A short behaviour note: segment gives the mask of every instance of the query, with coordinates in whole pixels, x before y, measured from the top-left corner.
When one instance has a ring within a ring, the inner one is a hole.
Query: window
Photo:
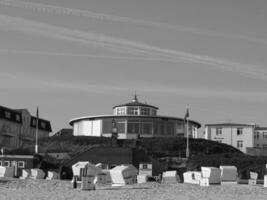
[[[25,168],[25,162],[23,161],[18,161],[18,168]]]
[[[2,166],[2,161],[0,161],[0,166]]]
[[[10,166],[10,162],[8,161],[4,161],[4,162],[3,166],[8,167]]]
[[[20,121],[20,115],[16,114],[16,121]]]
[[[222,143],[222,140],[215,140],[219,143]]]
[[[10,119],[11,117],[11,113],[9,111],[5,111],[5,117]]]
[[[125,133],[125,122],[119,122],[117,123],[118,133]]]
[[[128,114],[131,115],[138,115],[138,107],[128,107]]]
[[[143,123],[142,126],[142,134],[152,134],[152,124],[150,123]]]
[[[243,129],[241,128],[237,128],[237,134],[238,136],[243,134]]]
[[[143,164],[143,169],[147,169],[147,164]]]
[[[33,126],[36,126],[36,120],[34,118],[32,124],[33,122]]]
[[[222,128],[216,128],[216,135],[222,135]]]
[[[41,122],[41,128],[46,128],[46,123],[45,122]]]
[[[148,108],[142,107],[141,110],[141,115],[150,115],[150,109]]]
[[[239,140],[237,142],[237,148],[243,148],[243,141]]]
[[[254,135],[254,139],[259,139],[259,132],[255,132]]]
[[[267,150],[267,144],[263,144],[262,148],[264,149],[262,150]]]
[[[267,132],[263,132],[263,138],[266,139],[267,139]]]
[[[128,123],[127,128],[127,132],[130,133],[139,133],[139,122],[135,123]]]
[[[154,109],[152,109],[152,116],[156,116],[156,110]]]
[[[116,109],[117,111],[117,115],[125,115],[126,114],[126,110],[125,107],[120,107]]]

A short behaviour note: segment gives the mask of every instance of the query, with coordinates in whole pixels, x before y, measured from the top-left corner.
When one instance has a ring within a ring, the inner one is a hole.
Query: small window
[[[25,162],[23,161],[18,161],[18,168],[25,168]]]
[[[147,164],[143,164],[143,169],[147,169]]]
[[[41,128],[46,128],[46,123],[45,122],[41,122]]]
[[[16,114],[16,121],[20,121],[20,115],[18,114]]]
[[[237,142],[237,148],[243,148],[243,141],[239,140]]]
[[[243,134],[243,129],[241,128],[237,128],[237,134],[238,136]]]
[[[9,111],[5,111],[5,117],[10,119],[11,117],[11,113]]]
[[[2,166],[2,161],[0,161],[0,166]]]
[[[33,126],[36,126],[36,120],[34,118],[32,122]]]
[[[216,135],[222,135],[222,128],[216,128]]]
[[[4,161],[4,162],[3,166],[8,167],[10,166],[10,162],[8,161]]]
[[[267,132],[263,132],[263,138],[266,139],[267,139]]]

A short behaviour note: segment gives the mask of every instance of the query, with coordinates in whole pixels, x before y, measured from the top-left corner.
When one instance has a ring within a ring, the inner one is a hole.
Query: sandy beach
[[[0,179],[0,199],[7,200],[33,200],[40,199],[61,200],[66,199],[71,200],[73,199],[78,200],[82,199],[105,200],[143,200],[150,199],[169,200],[173,199],[184,200],[207,200],[211,199],[224,200],[249,200],[253,199],[258,200],[264,200],[267,196],[267,188],[263,188],[263,185],[252,186],[246,185],[215,185],[207,187],[201,187],[197,185],[183,184],[163,184],[155,183],[137,184],[123,187],[97,186],[96,191],[83,191],[79,189],[73,189],[70,181],[54,180],[50,181],[46,180],[34,180],[4,179]]]

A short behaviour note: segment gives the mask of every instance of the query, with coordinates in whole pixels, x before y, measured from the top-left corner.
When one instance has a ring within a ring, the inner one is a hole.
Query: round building
[[[70,125],[73,126],[73,136],[98,136],[111,137],[115,125],[117,134],[119,139],[135,139],[139,137],[186,137],[186,124],[184,118],[171,117],[167,116],[161,116],[157,115],[158,108],[154,106],[139,102],[136,95],[132,101],[124,104],[118,105],[113,107],[113,115],[105,115],[87,116],[83,117],[75,118],[70,121]],[[197,138],[197,134],[198,130],[201,126],[201,124],[197,122],[192,120],[188,120],[188,127],[189,137]]]

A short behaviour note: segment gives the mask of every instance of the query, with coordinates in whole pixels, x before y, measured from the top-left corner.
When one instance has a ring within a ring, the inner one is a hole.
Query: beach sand
[[[83,200],[87,199],[98,200],[147,200],[149,199],[170,200],[174,199],[179,200],[238,200],[267,200],[267,188],[263,188],[263,185],[259,185],[255,186],[230,184],[226,185],[214,185],[207,187],[201,187],[198,185],[183,184],[179,183],[175,184],[167,184],[151,183],[130,185],[123,187],[97,186],[95,191],[83,191],[79,189],[73,189],[70,181],[54,180],[50,181],[46,180],[34,180],[26,179],[28,180],[10,179],[0,179],[0,200],[34,200],[38,199],[59,200]]]

